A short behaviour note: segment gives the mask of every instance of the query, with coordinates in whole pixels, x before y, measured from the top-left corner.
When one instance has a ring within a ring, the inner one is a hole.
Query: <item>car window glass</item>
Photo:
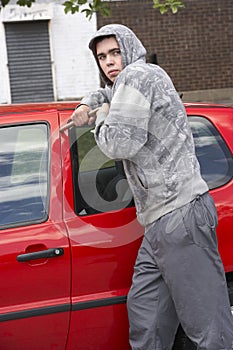
[[[81,127],[79,128],[73,128],[70,132],[72,165],[74,190],[75,210],[78,215],[82,215],[95,214],[108,211],[121,209],[125,207],[133,205],[132,198],[132,194],[129,188],[124,172],[122,162],[111,160],[102,153],[96,144],[92,127]]]
[[[214,189],[227,183],[232,177],[232,155],[220,134],[210,121],[203,117],[193,116],[189,116],[189,120],[191,128],[194,138],[196,153],[198,159],[201,167],[201,172],[203,177],[207,183],[210,189]]]
[[[27,224],[31,222],[45,220],[47,216],[48,202],[48,194],[47,196],[48,184],[48,129],[46,124],[21,125],[5,127],[0,128],[0,138],[1,142],[0,155],[0,228],[10,225],[18,225]]]

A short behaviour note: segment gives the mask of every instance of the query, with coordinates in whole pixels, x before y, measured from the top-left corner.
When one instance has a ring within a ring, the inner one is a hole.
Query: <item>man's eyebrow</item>
[[[110,53],[114,51],[119,50],[120,52],[120,48],[118,47],[114,48],[113,48],[109,50],[109,54]]]
[[[117,50],[121,51],[120,50],[120,48],[116,47],[117,48],[113,48],[108,51],[107,54],[111,53]],[[97,57],[104,55],[106,55],[106,53],[102,52],[101,52],[97,54]]]
[[[105,55],[105,54],[101,52],[97,54],[97,57],[104,55]]]

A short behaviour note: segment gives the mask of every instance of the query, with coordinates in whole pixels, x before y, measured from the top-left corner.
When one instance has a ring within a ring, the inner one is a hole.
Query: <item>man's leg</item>
[[[162,278],[161,274],[153,257],[153,253],[149,242],[144,238],[140,249],[138,255],[135,266],[132,286],[128,295],[127,303],[130,326],[130,343],[133,350],[169,350],[172,348],[176,332],[178,325],[178,321],[173,302],[168,291],[167,287]]]
[[[230,311],[230,307],[224,271],[217,247],[215,232],[215,228],[217,219],[214,205],[210,196],[206,194],[199,197],[188,205],[165,216],[153,224],[147,234],[153,248],[154,255],[160,270],[172,296],[178,317],[186,333],[192,341],[196,343],[199,350],[233,350],[233,319]]]

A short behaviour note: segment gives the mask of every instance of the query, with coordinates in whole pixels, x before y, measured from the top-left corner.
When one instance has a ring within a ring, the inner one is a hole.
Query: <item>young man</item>
[[[136,260],[132,286],[129,293],[127,302],[130,327],[130,343],[133,350],[171,350],[179,321],[186,333],[197,346],[199,350],[233,350],[233,321],[230,309],[224,272],[217,248],[215,230],[217,223],[216,210],[212,199],[208,193],[208,188],[200,173],[200,168],[195,154],[193,140],[183,105],[168,75],[158,66],[145,63],[146,51],[141,42],[129,28],[121,25],[108,25],[101,28],[91,41],[89,46],[93,53],[103,78],[107,84],[105,88],[92,93],[84,98],[81,105],[74,111],[72,118],[77,126],[87,123],[96,123],[95,136],[97,144],[109,158],[122,159],[128,182],[133,193],[139,222],[145,227],[145,235]],[[97,118],[88,119],[88,110],[102,106],[97,113]]]

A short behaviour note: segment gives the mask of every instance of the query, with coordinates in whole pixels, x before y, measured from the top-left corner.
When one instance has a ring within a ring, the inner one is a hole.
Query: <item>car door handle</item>
[[[52,258],[61,256],[65,253],[64,252],[63,248],[52,248],[50,249],[45,250],[29,253],[21,254],[17,256],[17,260],[18,262],[22,262],[39,259],[48,258]]]

